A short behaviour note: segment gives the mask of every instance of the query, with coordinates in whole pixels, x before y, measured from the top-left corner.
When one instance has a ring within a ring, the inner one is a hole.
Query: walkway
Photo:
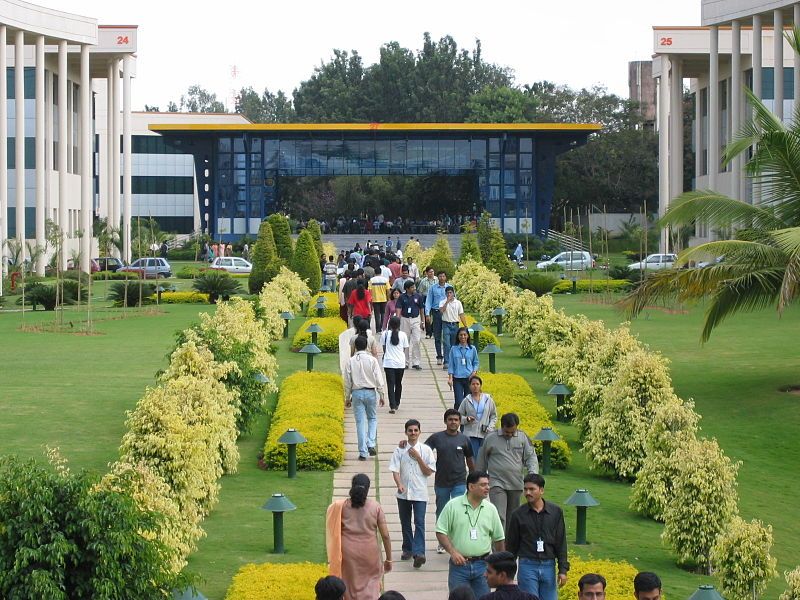
[[[392,540],[393,570],[384,577],[384,589],[401,591],[409,600],[441,600],[447,597],[447,576],[449,556],[436,554],[437,543],[435,533],[435,505],[433,487],[434,476],[429,477],[430,496],[426,521],[426,564],[419,569],[414,569],[411,561],[400,562],[402,538],[395,495],[396,490],[388,465],[392,453],[398,442],[404,438],[404,422],[413,417],[421,422],[422,442],[432,433],[444,429],[443,411],[452,404],[451,393],[448,388],[446,372],[436,364],[433,340],[423,339],[423,371],[410,370],[405,371],[401,404],[396,414],[390,415],[387,406],[379,411],[377,459],[364,462],[358,461],[356,430],[351,411],[345,410],[345,461],[334,475],[334,499],[347,497],[352,476],[357,473],[367,473],[372,480],[371,496],[379,500],[385,512]]]

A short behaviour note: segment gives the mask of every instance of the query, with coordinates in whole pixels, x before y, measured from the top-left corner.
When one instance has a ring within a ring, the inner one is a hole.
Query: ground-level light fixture
[[[576,506],[577,510],[576,539],[576,545],[586,545],[586,509],[589,507],[598,506],[599,502],[593,498],[587,489],[577,489],[565,502],[566,505]]]
[[[287,455],[288,477],[291,478],[296,478],[297,470],[297,444],[307,443],[307,440],[300,432],[293,428],[289,428],[285,433],[280,436],[278,443],[287,445]]]
[[[296,506],[281,492],[272,494],[272,495],[262,508],[273,513],[273,531],[274,547],[273,551],[276,555],[285,553],[284,540],[284,532],[283,513],[295,510]]]

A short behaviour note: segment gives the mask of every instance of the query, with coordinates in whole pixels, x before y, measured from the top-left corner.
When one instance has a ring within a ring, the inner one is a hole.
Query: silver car
[[[224,270],[230,273],[243,273],[247,274],[251,273],[252,268],[252,264],[248,261],[242,258],[236,257],[218,257],[213,260],[209,268]]]
[[[672,269],[678,257],[674,254],[652,254],[647,256],[645,260],[628,265],[628,269],[632,271],[641,270],[657,270]]]
[[[121,267],[118,271],[138,272],[144,279],[153,278],[167,278],[172,276],[172,270],[170,265],[165,258],[139,258],[127,266]]]

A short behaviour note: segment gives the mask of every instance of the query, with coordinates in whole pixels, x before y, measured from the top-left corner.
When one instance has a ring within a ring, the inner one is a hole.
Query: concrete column
[[[105,142],[103,151],[101,155],[103,158],[103,170],[105,173],[105,191],[104,189],[106,213],[109,229],[115,227],[119,226],[118,219],[115,223],[114,216],[113,155],[113,131],[114,127],[113,96],[115,89],[115,78],[116,74],[114,61],[109,61],[107,75],[107,91],[106,95],[107,105],[107,117]]]
[[[8,237],[8,174],[7,163],[8,159],[7,146],[8,133],[7,124],[8,114],[7,93],[7,25],[0,25],[0,273],[7,273],[7,262],[8,250],[6,244]]]
[[[46,216],[45,195],[45,108],[44,35],[37,35],[35,46],[35,186],[35,229],[36,245],[40,248],[45,248],[45,220]],[[44,275],[46,261],[46,257],[42,252],[35,267],[37,275]]]
[[[683,156],[684,152],[683,133],[683,92],[682,61],[677,58],[673,58],[670,76],[670,122],[669,126],[670,136],[670,201],[683,192]]]
[[[783,119],[784,82],[783,53],[783,16],[781,8],[773,11],[774,19],[773,41],[774,41],[774,99],[775,104],[774,113],[778,119]]]
[[[732,43],[731,66],[731,135],[735,136],[740,130],[742,126],[741,108],[742,104],[741,51],[741,23],[735,19],[731,24]],[[738,155],[732,162],[732,172],[733,182],[732,197],[743,201],[742,156]]]
[[[800,101],[800,54],[793,52],[793,94],[795,110],[797,110],[798,104]],[[796,28],[800,27],[800,3],[795,3],[793,7],[793,27]]]
[[[52,208],[52,194],[51,182],[53,167],[53,139],[54,141],[53,96],[54,91],[53,84],[53,70],[45,74],[45,183],[45,208],[46,218],[56,221]]]
[[[702,133],[702,117],[703,119],[701,101],[701,89],[698,84],[695,94],[695,112],[694,129],[695,151],[695,171],[696,177],[700,177],[702,170],[702,153],[704,141]]]
[[[762,99],[763,65],[763,45],[762,35],[763,35],[761,15],[754,15],[752,22],[752,51],[753,73],[753,93],[757,98]]]
[[[120,122],[121,100],[121,95],[119,87],[119,59],[114,59],[114,71],[115,75],[113,83],[113,120],[112,143],[112,150],[111,161],[113,162],[112,179],[113,191],[114,221],[116,227],[120,228],[122,214],[121,208],[120,181],[120,144],[121,126]],[[123,232],[121,228],[118,235],[123,239]]]
[[[59,43],[58,60],[58,88],[57,92],[58,104],[58,129],[59,133],[57,162],[58,166],[58,223],[62,236],[62,244],[66,244],[66,239],[72,236],[72,232],[69,227],[67,207],[68,167],[68,153],[70,149],[68,143],[68,122],[69,118],[67,97],[68,91],[67,42],[62,39]],[[66,268],[67,256],[66,248],[62,250],[61,269]]]
[[[15,156],[15,172],[16,230],[16,239],[21,244],[20,260],[24,261],[27,257],[26,237],[25,192],[25,111],[24,88],[24,31],[16,31],[15,40]]]
[[[720,122],[719,89],[719,47],[718,26],[711,26],[709,30],[710,36],[710,59],[708,95],[709,101],[708,111],[709,127],[708,164],[708,178],[709,188],[716,191],[717,185],[720,161]]]
[[[83,234],[81,241],[81,268],[86,272],[90,272],[93,231],[93,193],[92,160],[93,149],[92,138],[92,121],[90,59],[90,48],[89,44],[82,44],[80,58],[80,75],[81,79],[80,90],[79,118],[80,126],[80,157],[81,195],[81,227]]]
[[[667,56],[661,55],[661,73],[658,83],[659,164],[659,217],[663,216],[669,206],[670,198],[670,176],[669,143],[670,138],[669,105],[670,98],[669,89],[669,77],[670,61]],[[665,252],[668,247],[668,232],[665,228],[661,233],[660,249]]]
[[[131,118],[131,82],[132,58],[130,54],[125,54],[123,61],[123,180],[123,193],[124,197],[123,220],[125,259],[131,261],[131,225],[132,193],[132,180],[131,176],[132,164],[131,155],[132,151]]]

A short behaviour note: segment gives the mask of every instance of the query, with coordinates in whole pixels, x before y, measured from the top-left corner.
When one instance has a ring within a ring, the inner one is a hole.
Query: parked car
[[[99,264],[95,258],[90,261],[90,269],[91,273],[95,273],[101,270]],[[74,270],[78,268],[78,266],[72,258],[67,261],[67,270]]]
[[[674,254],[652,254],[647,256],[645,260],[633,263],[627,266],[630,271],[642,270],[655,270],[672,269],[678,257]]]
[[[724,261],[724,255],[722,255],[717,257],[712,260],[706,261],[701,261],[696,264],[696,267],[701,268],[712,266],[714,266]]]
[[[565,270],[584,270],[595,267],[595,262],[590,253],[586,251],[569,251],[562,252],[548,260],[537,263],[537,269],[545,269],[552,266],[558,266]]]
[[[150,278],[171,277],[172,271],[170,264],[163,258],[139,258],[127,266],[120,267],[117,271],[128,272],[137,272],[144,278]]]
[[[218,257],[213,260],[209,268],[224,270],[230,273],[251,273],[252,268],[252,264],[248,261],[242,258],[236,257]]]
[[[113,257],[99,257],[99,258],[92,259],[97,262],[100,271],[106,271],[115,272],[125,265],[119,258]]]

